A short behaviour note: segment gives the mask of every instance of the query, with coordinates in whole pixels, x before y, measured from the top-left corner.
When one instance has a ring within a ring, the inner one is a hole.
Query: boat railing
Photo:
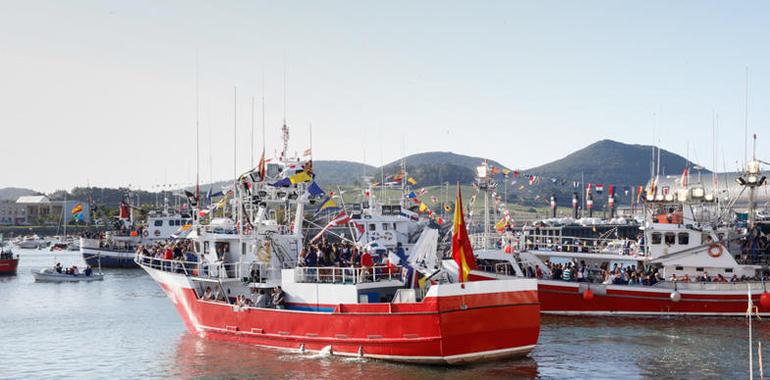
[[[504,245],[510,244],[512,245],[514,241],[513,236],[508,235],[506,234],[502,235],[495,233],[476,233],[470,235],[471,244],[473,249],[502,249]]]
[[[655,284],[654,287],[659,288],[677,290],[734,290],[747,291],[749,288],[761,292],[766,290],[766,284],[761,281],[750,281],[728,282],[696,282],[674,281],[662,281]]]
[[[387,280],[400,279],[400,273],[393,269],[387,266],[375,266],[371,267],[295,267],[295,281],[299,283],[326,283],[351,284],[368,283]]]
[[[197,272],[200,263],[196,261],[189,261],[170,259],[155,258],[155,257],[140,255],[136,255],[134,261],[139,265],[162,271],[179,273],[183,273],[187,275],[191,275]]]
[[[602,239],[567,236],[541,235],[534,235],[530,234],[524,236],[519,243],[521,250],[533,251],[541,249],[546,249],[561,252],[584,253],[594,253],[615,254],[629,256],[645,256],[644,252],[638,248],[637,242],[632,240],[624,240]],[[622,245],[612,244],[616,242],[622,242]]]
[[[175,259],[164,259],[140,255],[136,255],[134,261],[140,265],[162,271],[178,273],[201,278],[222,279],[227,279],[240,278],[241,272],[241,262],[229,263],[208,263],[196,261],[190,261]],[[262,277],[261,273],[268,276],[268,270],[260,271],[260,278]]]
[[[209,234],[217,234],[234,235],[238,233],[238,232],[235,226],[229,225],[225,226],[221,225],[202,225],[201,228],[203,231]]]

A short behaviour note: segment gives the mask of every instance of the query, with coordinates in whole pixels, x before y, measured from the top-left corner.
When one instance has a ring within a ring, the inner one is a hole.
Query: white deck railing
[[[321,283],[331,283],[350,284],[367,283],[387,280],[400,279],[400,272],[397,268],[392,270],[387,266],[376,266],[372,267],[295,267],[295,281],[299,283],[306,283],[310,282]]]

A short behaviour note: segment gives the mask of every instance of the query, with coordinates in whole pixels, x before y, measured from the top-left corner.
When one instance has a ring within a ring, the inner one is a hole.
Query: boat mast
[[[195,189],[196,203],[197,207],[199,207],[200,199],[200,162],[199,125],[199,80],[198,57],[196,52],[196,65],[195,88],[196,95],[195,96],[195,112],[196,118],[195,122],[196,126],[196,191]],[[197,219],[195,216],[192,218]]]
[[[233,123],[234,121],[233,150],[234,155],[233,158],[233,197],[235,201],[235,199],[238,191],[237,186],[237,86],[234,86],[234,101],[233,106],[234,114]],[[237,218],[236,214],[237,212],[234,202],[234,207],[232,211],[231,211],[233,219]]]
[[[749,85],[749,70],[748,65],[745,69],[745,98],[744,121],[744,168],[748,163],[748,107]]]
[[[251,98],[251,121],[250,150],[250,160],[249,165],[246,167],[249,168],[253,167],[254,163],[255,163],[254,158],[254,112],[255,112],[254,108],[255,100],[253,95]]]

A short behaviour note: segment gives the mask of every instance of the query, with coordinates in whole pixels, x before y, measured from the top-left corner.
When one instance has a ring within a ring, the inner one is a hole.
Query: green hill
[[[540,176],[579,180],[583,177],[586,183],[596,183],[632,185],[638,185],[645,184],[650,178],[652,147],[647,145],[636,145],[626,144],[611,140],[601,140],[560,159],[525,171],[526,173]],[[661,149],[660,158],[661,175],[678,175],[682,173],[688,161],[684,157]],[[703,173],[709,173],[707,169],[703,169]],[[690,167],[695,165],[690,161]]]

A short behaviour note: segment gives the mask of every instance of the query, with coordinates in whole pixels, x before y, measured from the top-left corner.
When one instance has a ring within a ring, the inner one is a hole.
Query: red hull
[[[745,316],[748,299],[746,290],[679,290],[680,299],[676,302],[672,298],[673,289],[668,289],[621,285],[602,286],[591,283],[592,297],[584,297],[586,284],[555,281],[539,281],[538,289],[542,312],[550,314],[623,315],[693,315],[716,316]],[[761,314],[770,314],[770,309],[762,307],[759,301],[761,292],[754,290],[752,297],[754,305],[758,307]]]
[[[15,275],[17,271],[18,259],[0,259],[0,275]]]
[[[199,300],[192,289],[183,285],[184,276],[148,269],[175,304],[188,329],[203,337],[287,349],[319,351],[330,348],[333,354],[348,355],[409,362],[458,364],[467,362],[525,355],[534,348],[538,338],[540,322],[537,292],[533,290],[427,298],[422,303],[386,304],[350,304],[336,305],[333,312],[314,312],[252,308],[237,312],[231,305]]]

